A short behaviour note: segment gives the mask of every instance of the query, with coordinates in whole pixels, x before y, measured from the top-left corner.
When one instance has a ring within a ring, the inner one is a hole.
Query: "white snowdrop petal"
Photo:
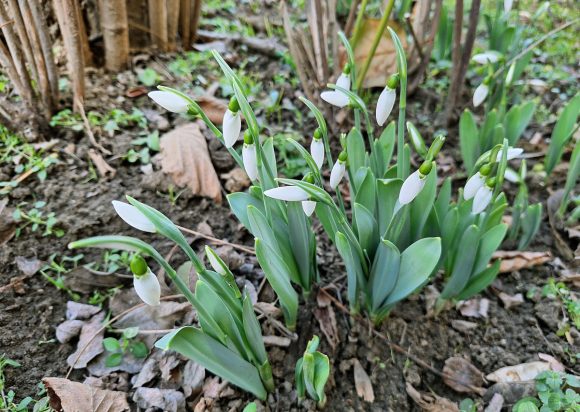
[[[492,196],[492,190],[487,186],[485,185],[479,189],[476,194],[473,201],[472,210],[472,214],[478,214],[485,210],[489,204],[491,200]]]
[[[228,109],[225,113],[223,119],[223,135],[225,146],[230,149],[235,143],[237,141],[241,131],[241,119],[240,112],[234,113]]]
[[[128,224],[133,227],[139,230],[147,232],[155,233],[156,229],[153,223],[141,212],[135,207],[127,203],[118,201],[114,200],[116,201],[112,201],[113,206],[118,215]]]
[[[510,147],[508,148],[507,157],[507,161],[512,160],[516,158],[518,158],[523,154],[524,150],[521,148],[516,148]],[[500,150],[496,158],[496,162],[500,162],[502,157],[502,151]]]
[[[376,120],[380,127],[384,125],[392,110],[396,99],[396,90],[392,89],[387,86],[382,91],[377,102],[376,113]]]
[[[265,191],[264,194],[269,197],[274,199],[286,201],[305,201],[309,199],[309,195],[306,191],[299,187],[295,186],[284,186],[270,189]]]
[[[505,13],[509,13],[511,11],[513,4],[513,0],[504,0],[504,9]]]
[[[489,90],[488,86],[486,84],[482,83],[476,89],[473,96],[473,103],[475,107],[477,107],[484,102],[488,94]]]
[[[324,160],[325,153],[323,152],[325,151],[324,147],[324,143],[322,139],[317,139],[313,138],[311,144],[310,148],[310,152],[316,164],[319,169],[322,167]]]
[[[314,201],[302,201],[302,207],[305,214],[309,217],[312,215],[316,207],[316,202]]]
[[[341,108],[345,107],[349,102],[349,98],[344,93],[333,90],[328,91],[321,92],[321,98],[328,103]]]
[[[423,188],[426,182],[426,178],[421,178],[419,170],[418,170],[413,173],[404,181],[400,191],[399,198],[399,204],[403,205],[407,204],[413,201]]]
[[[251,181],[257,180],[258,176],[257,160],[256,153],[255,144],[247,145],[249,144],[244,144],[242,151],[242,157],[245,170],[247,174]]]
[[[142,301],[148,305],[153,306],[158,306],[160,303],[161,291],[159,281],[155,275],[149,268],[144,275],[140,277],[135,277],[133,282],[135,291]]]
[[[346,166],[345,162],[341,162],[337,160],[334,165],[331,171],[330,180],[330,185],[332,189],[336,190],[336,188],[342,179],[344,175],[346,170]]]
[[[482,65],[490,63],[496,63],[499,59],[500,55],[498,52],[492,51],[488,51],[486,52],[477,54],[472,57],[472,60],[479,64],[483,64]]]
[[[520,181],[520,175],[515,171],[513,169],[507,168],[504,175],[505,180],[506,180],[513,183],[519,183]]]
[[[188,106],[189,102],[182,97],[174,93],[166,91],[153,91],[148,93],[148,96],[158,104],[168,111],[176,113],[186,113],[188,110]]]
[[[463,195],[465,200],[468,200],[474,197],[479,189],[483,186],[485,182],[485,178],[478,172],[470,178],[467,182],[465,186]]]
[[[336,82],[336,85],[344,89],[349,90],[350,90],[351,79],[349,74],[341,73]]]

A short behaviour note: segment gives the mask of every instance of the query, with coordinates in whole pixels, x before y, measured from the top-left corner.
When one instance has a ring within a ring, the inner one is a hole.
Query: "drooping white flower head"
[[[513,0],[504,0],[504,9],[505,13],[509,13],[511,11],[513,4]]]
[[[473,201],[472,210],[472,214],[478,214],[485,210],[489,204],[491,200],[493,194],[492,189],[485,183],[476,193]]]
[[[330,180],[330,185],[333,190],[335,190],[340,182],[343,178],[345,174],[346,170],[346,166],[347,154],[343,151],[339,156],[333,167],[331,171]]]
[[[317,202],[308,200],[306,201],[302,201],[301,203],[304,213],[309,217],[312,215],[316,207],[316,203]]]
[[[188,109],[189,102],[182,97],[174,93],[167,91],[153,91],[148,93],[148,96],[158,104],[168,111],[176,113],[186,113]]]
[[[512,169],[508,168],[506,168],[504,175],[505,180],[506,180],[512,183],[518,183],[522,180],[517,172]]]
[[[396,98],[396,90],[386,86],[381,93],[378,100],[376,110],[376,119],[379,126],[383,126],[388,118],[393,108]]]
[[[324,143],[322,138],[316,138],[316,135],[312,140],[310,148],[310,152],[314,161],[319,169],[322,168],[324,160],[325,152]]]
[[[485,184],[485,178],[479,171],[471,177],[470,177],[465,186],[463,194],[465,200],[468,200],[474,197],[479,189]]]
[[[251,135],[247,130],[244,136],[244,144],[242,150],[242,158],[245,170],[247,174],[251,181],[254,181],[258,179],[258,174],[257,157],[256,148]]]
[[[491,50],[492,51],[487,51],[482,53],[476,54],[472,57],[472,60],[479,64],[483,65],[488,64],[492,64],[497,62],[501,56],[499,52]]]
[[[518,158],[523,154],[524,150],[520,148],[509,147],[507,153],[507,160],[514,160],[512,159]],[[500,150],[496,158],[496,162],[500,162],[502,157],[502,151]]]
[[[145,304],[152,306],[158,306],[160,302],[161,291],[159,282],[155,274],[148,268],[147,269],[146,273],[140,276],[134,276],[133,280],[134,288],[137,294]]]
[[[321,98],[328,103],[341,108],[345,107],[349,102],[349,97],[341,91],[337,90],[328,90],[321,93]],[[350,77],[350,71],[348,68],[345,72],[341,73],[336,82],[337,86],[350,91],[351,82]]]
[[[487,84],[483,83],[481,83],[476,89],[473,96],[473,101],[474,107],[477,107],[485,101],[489,92],[489,88]]]
[[[416,170],[416,171],[407,177],[403,183],[399,195],[399,202],[401,205],[405,205],[413,201],[419,194],[422,190],[425,185],[426,181],[426,175],[421,174],[420,170]]]
[[[210,264],[214,270],[214,271],[223,275],[225,275],[226,271],[219,259],[215,251],[208,246],[206,246],[205,249],[206,255]]]
[[[233,113],[229,108],[224,112],[223,123],[223,133],[224,143],[227,148],[231,148],[237,141],[241,131],[241,116],[239,111]]]
[[[112,205],[117,213],[126,223],[135,228],[142,231],[154,233],[157,231],[153,223],[141,212],[135,207],[127,203],[118,201],[114,200],[116,201],[112,201]]]
[[[344,73],[341,73],[336,82],[336,85],[344,89],[349,90],[350,90],[351,80],[350,75],[343,72]]]
[[[309,195],[306,191],[301,188],[297,186],[284,186],[266,190],[264,193],[267,196],[274,199],[286,201],[305,201],[309,199]]]

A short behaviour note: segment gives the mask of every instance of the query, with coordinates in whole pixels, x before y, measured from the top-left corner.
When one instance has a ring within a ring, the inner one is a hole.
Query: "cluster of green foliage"
[[[31,397],[26,397],[19,402],[16,401],[16,394],[12,389],[5,394],[5,376],[4,371],[6,367],[19,368],[21,367],[20,363],[8,358],[4,355],[0,355],[0,411],[5,412],[29,412],[32,406],[32,412],[54,412],[54,410],[50,407],[43,383],[39,383],[37,395],[38,400],[36,400]]]
[[[125,355],[128,353],[132,354],[136,358],[145,358],[150,353],[144,342],[135,339],[139,332],[139,327],[130,327],[123,330],[120,338],[118,339],[111,337],[105,338],[103,341],[103,347],[109,354],[105,360],[105,365],[108,367],[114,367],[121,364]]]
[[[580,408],[580,378],[575,375],[552,371],[546,371],[539,374],[535,379],[536,383],[537,397],[526,397],[517,402],[512,408],[512,412],[577,412]]]

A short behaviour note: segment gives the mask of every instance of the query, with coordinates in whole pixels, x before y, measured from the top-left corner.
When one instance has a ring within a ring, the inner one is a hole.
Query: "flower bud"
[[[266,190],[264,193],[267,196],[274,199],[286,201],[305,201],[309,199],[309,195],[306,191],[301,188],[297,186],[284,186]]]
[[[404,181],[399,194],[399,202],[401,205],[405,205],[413,201],[418,195],[422,190],[425,184],[426,180],[426,175],[421,174],[420,170],[416,170],[415,172],[408,176],[406,180]]]
[[[239,111],[234,111],[227,109],[224,114],[223,121],[223,137],[226,148],[230,148],[234,145],[238,138],[241,130],[241,116]]]
[[[148,96],[156,103],[161,106],[165,109],[171,112],[178,113],[185,113],[188,111],[189,101],[175,93],[167,91],[153,91],[148,93]]]
[[[335,190],[340,182],[344,176],[346,169],[347,152],[343,151],[340,154],[331,171],[330,180],[330,184],[331,188]]]
[[[487,183],[480,187],[475,196],[473,201],[472,210],[472,214],[478,214],[482,212],[486,209],[490,202],[493,194],[492,187],[490,187]]]
[[[141,212],[134,206],[124,202],[117,201],[112,201],[112,205],[117,213],[126,223],[135,228],[142,231],[153,233],[157,232],[155,225]]]
[[[323,139],[319,138],[313,137],[310,148],[310,152],[314,161],[319,169],[322,167],[324,161],[325,151]]]
[[[488,85],[484,82],[484,83],[480,84],[476,89],[473,96],[473,101],[474,107],[477,107],[483,103],[487,97],[488,93],[489,93],[489,89]]]
[[[158,306],[160,303],[161,290],[159,282],[157,278],[153,272],[148,268],[142,276],[134,276],[133,280],[134,288],[137,294],[145,304],[152,306]]]
[[[310,217],[313,213],[316,207],[316,203],[317,202],[308,200],[309,201],[302,201],[301,203],[303,210],[306,215],[306,216]]]
[[[392,88],[387,85],[381,93],[377,102],[376,113],[376,119],[379,126],[383,126],[388,118],[394,106],[396,98],[396,89]]]
[[[244,137],[244,144],[242,150],[242,158],[245,170],[247,174],[251,181],[254,181],[258,179],[258,172],[257,159],[256,148],[251,135],[252,134],[246,133]]]
[[[464,188],[463,196],[466,201],[474,197],[479,190],[485,183],[485,176],[481,174],[481,170],[468,179]]]

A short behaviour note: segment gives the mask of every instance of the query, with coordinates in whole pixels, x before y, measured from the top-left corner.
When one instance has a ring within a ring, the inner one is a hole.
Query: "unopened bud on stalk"
[[[376,119],[379,126],[383,126],[388,118],[393,108],[396,98],[396,89],[398,86],[400,78],[398,72],[389,78],[385,87],[381,93],[377,102],[376,113]]]
[[[478,214],[484,211],[487,207],[491,201],[493,194],[493,189],[496,182],[496,178],[488,178],[485,183],[477,192],[474,198],[472,208],[472,214]]]
[[[330,180],[330,184],[331,188],[335,190],[340,182],[344,176],[346,169],[347,154],[344,150],[340,154],[331,171]]]
[[[239,109],[239,104],[235,96],[230,99],[228,107],[224,114],[223,121],[223,135],[224,143],[227,148],[232,148],[239,136],[241,129],[241,117]]]
[[[324,161],[325,151],[324,144],[323,140],[320,135],[319,129],[316,129],[311,144],[310,148],[310,152],[319,170],[322,166]]]
[[[481,169],[468,180],[464,188],[463,196],[465,200],[469,200],[475,196],[479,190],[485,183],[486,178],[491,172],[492,166],[491,164],[487,164],[479,168]]]
[[[305,214],[309,217],[312,215],[316,207],[316,202],[311,200],[306,200],[301,202],[302,207]],[[303,179],[303,181],[313,184],[314,182],[314,178],[312,175],[312,173],[308,173]]]
[[[153,272],[149,268],[145,260],[139,255],[134,255],[130,263],[130,267],[133,274],[134,289],[143,302],[151,306],[156,306],[160,304],[160,297],[161,293],[159,281]]]
[[[440,134],[435,137],[429,149],[427,154],[426,159],[431,160],[435,160],[444,143],[445,143],[446,137],[442,134]]]
[[[473,96],[473,101],[474,107],[477,107],[483,103],[487,97],[487,96],[489,92],[489,83],[491,80],[488,76],[476,89]]]
[[[253,138],[248,129],[244,135],[244,144],[242,150],[242,158],[245,170],[247,174],[251,181],[254,181],[258,179],[258,173],[257,158],[256,149]]]

